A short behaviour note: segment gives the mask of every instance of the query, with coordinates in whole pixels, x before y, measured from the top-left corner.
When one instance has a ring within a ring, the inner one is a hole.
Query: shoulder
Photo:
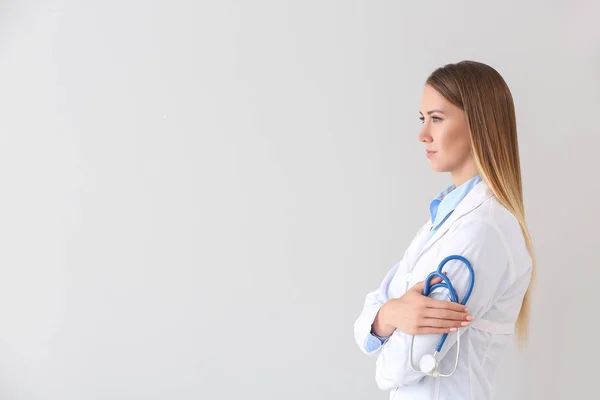
[[[489,233],[494,232],[502,237],[511,237],[517,234],[525,241],[521,230],[519,222],[513,214],[505,207],[500,202],[495,196],[491,196],[484,201],[477,207],[456,222],[454,229],[458,229],[463,230],[467,228],[472,229],[482,233]]]
[[[509,254],[509,246],[507,245],[505,235],[499,227],[499,224],[485,215],[478,215],[479,213],[473,212],[454,222],[449,230],[449,238],[451,238],[452,246],[458,246],[484,252],[504,253]]]
[[[464,236],[464,240],[471,242],[475,246],[485,251],[495,250],[495,254],[501,254],[506,257],[513,274],[520,275],[527,272],[531,267],[531,260],[522,229],[518,220],[495,196],[491,196],[478,207],[457,221],[453,229],[455,235]]]

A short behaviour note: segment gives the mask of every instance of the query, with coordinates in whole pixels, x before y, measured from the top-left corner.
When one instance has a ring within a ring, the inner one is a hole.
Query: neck
[[[459,170],[453,171],[451,173],[453,184],[457,187],[463,184],[478,175],[478,172],[475,165],[466,164],[464,167]]]

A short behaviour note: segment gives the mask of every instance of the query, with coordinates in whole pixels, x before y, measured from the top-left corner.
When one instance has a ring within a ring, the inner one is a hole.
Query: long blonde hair
[[[449,101],[463,110],[467,119],[475,162],[482,179],[486,182],[500,202],[513,214],[520,224],[533,264],[530,284],[525,294],[516,325],[518,341],[520,345],[528,343],[531,296],[531,290],[535,279],[536,263],[532,240],[526,224],[522,186],[515,111],[512,95],[502,76],[494,68],[479,62],[466,60],[452,64],[448,64],[437,69],[427,78],[426,82]]]

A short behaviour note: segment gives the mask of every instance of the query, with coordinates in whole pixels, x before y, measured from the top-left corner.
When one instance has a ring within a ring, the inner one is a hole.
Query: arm
[[[377,289],[367,294],[362,311],[360,315],[354,324],[354,334],[356,342],[363,353],[369,355],[377,355],[382,345],[388,339],[384,337],[379,338],[372,333],[373,324],[382,306],[388,301],[387,290],[392,279],[402,263],[402,260],[393,266],[391,270],[386,275],[380,285]]]
[[[384,343],[386,343],[395,328],[385,325],[382,320],[380,311],[385,304],[389,299],[387,295],[389,286],[397,271],[403,269],[403,263],[406,258],[408,252],[408,248],[404,253],[402,259],[393,266],[391,270],[387,273],[380,285],[377,289],[367,294],[362,311],[360,315],[354,324],[354,334],[356,342],[362,352],[368,355],[376,356]],[[409,248],[413,245],[427,224],[427,223],[419,228]]]
[[[508,269],[509,255],[503,238],[494,226],[485,221],[468,220],[449,233],[452,237],[446,239],[436,259],[435,265],[431,265],[429,272],[434,271],[445,257],[454,254],[461,255],[471,262],[475,273],[475,284],[467,305],[475,320],[486,312],[505,277]],[[427,375],[412,370],[408,358],[411,336],[397,329],[378,353],[376,365],[376,381],[380,389],[385,390],[415,384]],[[469,271],[460,261],[452,260],[445,265],[444,269],[461,299],[467,289],[469,281]],[[438,334],[414,336],[413,362],[416,366],[424,354],[433,353],[442,335]],[[457,337],[456,332],[449,334],[437,360],[444,358],[450,349],[456,344]],[[447,299],[445,291],[436,291],[431,297],[441,299]],[[471,328],[460,328],[460,333]]]

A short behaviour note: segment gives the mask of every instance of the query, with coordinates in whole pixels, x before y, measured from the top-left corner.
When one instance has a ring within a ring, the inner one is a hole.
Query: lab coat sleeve
[[[387,290],[391,281],[402,262],[402,260],[393,266],[391,270],[386,275],[380,285],[377,289],[367,294],[364,303],[363,309],[360,315],[354,323],[354,334],[356,342],[360,349],[365,354],[374,356],[378,354],[381,349],[382,344],[389,338],[382,341],[375,336],[371,334],[371,327],[380,308],[388,301]]]
[[[447,232],[444,241],[438,254],[428,273],[435,271],[442,260],[449,255],[461,255],[471,262],[475,275],[474,288],[466,305],[475,321],[488,310],[495,294],[507,282],[503,282],[507,275],[509,259],[508,249],[501,234],[491,223],[481,220],[468,220],[458,224],[456,228]],[[418,383],[426,374],[413,371],[408,360],[409,348],[411,336],[397,329],[381,348],[377,355],[376,368],[376,381],[379,388],[383,391]],[[463,263],[457,260],[446,262],[444,269],[461,300],[469,285],[469,270]],[[441,338],[441,334],[415,335],[413,351],[413,364],[417,367],[423,354],[433,353]],[[451,348],[457,343],[457,332],[450,332],[438,357],[439,360],[443,359]],[[446,290],[436,291],[431,297],[444,300],[448,299]],[[467,328],[459,328],[459,334],[464,333]],[[454,348],[450,355],[455,356]]]

